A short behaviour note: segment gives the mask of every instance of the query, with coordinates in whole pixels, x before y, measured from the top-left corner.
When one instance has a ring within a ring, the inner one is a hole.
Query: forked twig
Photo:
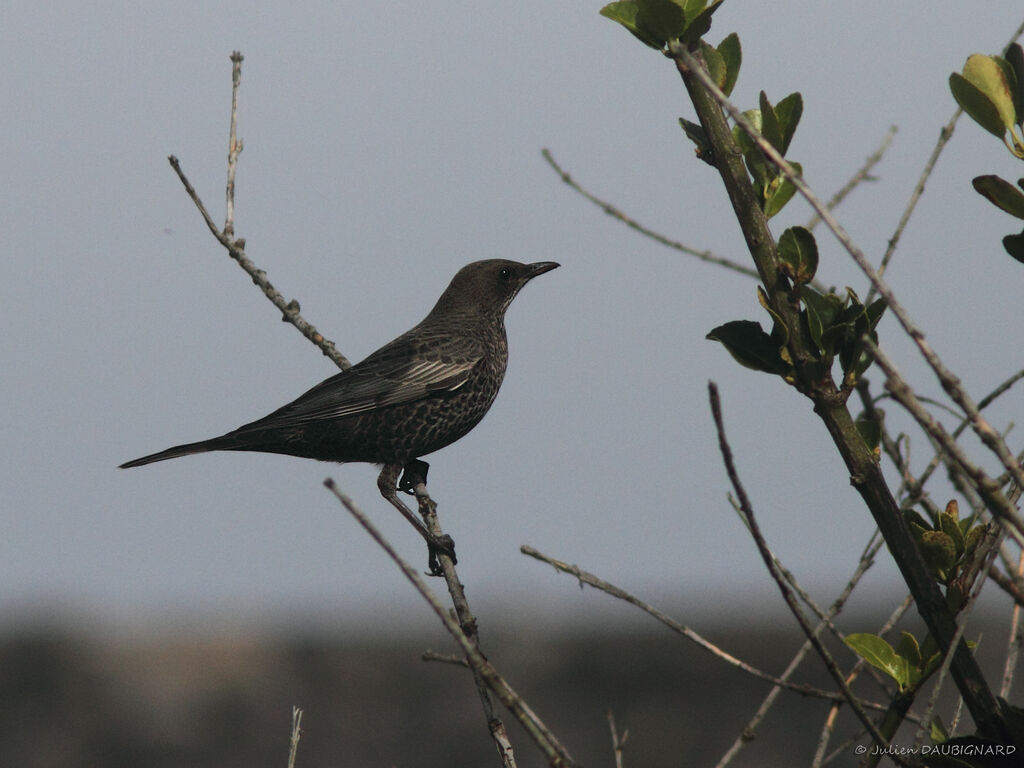
[[[571,755],[521,697],[508,684],[465,633],[459,623],[451,616],[414,568],[401,557],[390,543],[348,496],[339,489],[329,477],[324,484],[367,532],[387,554],[428,604],[460,647],[472,669],[479,674],[487,686],[524,728],[532,739],[545,754],[551,766],[569,768],[576,765]],[[443,556],[442,563],[451,559]],[[506,748],[511,753],[511,744]]]
[[[234,182],[238,156],[242,147],[236,135],[237,125],[237,95],[240,82],[242,55],[235,51],[232,55],[233,69],[233,86],[227,193],[227,210],[225,227],[223,231],[217,227],[198,194],[185,175],[176,156],[170,155],[168,160],[213,235],[281,313],[282,319],[297,328],[307,339],[313,343],[343,371],[352,365],[336,348],[334,342],[327,339],[311,324],[301,316],[298,302],[286,300],[267,278],[265,271],[257,268],[245,253],[245,239],[234,237]]]

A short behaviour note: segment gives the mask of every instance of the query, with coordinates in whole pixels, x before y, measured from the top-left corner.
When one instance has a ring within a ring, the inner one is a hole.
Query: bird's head
[[[464,267],[456,274],[431,313],[460,314],[466,313],[502,317],[505,311],[522,287],[534,277],[557,268],[560,264],[553,262],[539,262],[526,264],[508,260],[493,259],[474,262]]]

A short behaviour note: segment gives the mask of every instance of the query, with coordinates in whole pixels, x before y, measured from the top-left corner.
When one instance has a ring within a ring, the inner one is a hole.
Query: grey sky
[[[377,609],[427,616],[393,567],[320,484],[330,474],[418,566],[426,560],[421,541],[376,493],[374,468],[255,455],[206,455],[124,472],[115,465],[141,454],[226,431],[272,410],[332,373],[332,365],[278,316],[212,238],[165,160],[173,152],[217,219],[222,220],[231,49],[244,53],[236,226],[253,260],[354,361],[421,320],[459,266],[481,257],[560,261],[564,267],[527,287],[508,313],[511,366],[497,404],[473,434],[427,459],[444,526],[457,539],[468,596],[483,608],[511,603],[551,613],[586,613],[602,602],[517,552],[524,542],[658,600],[733,605],[777,599],[753,547],[730,510],[705,395],[709,377],[719,382],[737,462],[777,554],[825,601],[850,570],[871,529],[867,517],[808,402],[776,380],[740,368],[704,334],[727,319],[762,319],[751,280],[689,259],[639,237],[572,193],[541,160],[544,146],[587,187],[673,238],[743,259],[741,241],[714,171],[696,160],[676,121],[692,114],[672,65],[597,13],[601,3],[414,3],[104,4],[8,2],[0,13],[0,159],[6,327],[0,339],[6,414],[0,426],[0,610],[8,620],[26,610],[68,610],[93,621],[167,616],[194,609],[268,618],[286,611],[348,617]],[[790,152],[823,196],[841,186],[895,123],[900,133],[876,174],[839,211],[863,250],[877,260],[953,104],[945,81],[971,52],[997,52],[1021,19],[1019,0],[957,3],[753,3],[731,0],[716,14],[711,40],[738,31],[745,58],[734,100],[749,109],[763,87],[774,102],[794,90],[804,93],[805,115]],[[1021,167],[982,129],[964,119],[944,156],[888,274],[937,350],[979,398],[1020,365],[1022,269],[998,245],[1016,223],[974,194],[968,180],[981,172],[1016,178]],[[822,230],[820,279],[864,292],[864,280]],[[939,389],[888,320],[881,340],[928,395]],[[1021,416],[1024,396],[1018,387],[991,411],[997,427]],[[776,233],[809,215],[798,201],[773,222]],[[878,589],[895,583],[887,565],[870,579]],[[915,434],[914,459],[927,462],[926,442]]]

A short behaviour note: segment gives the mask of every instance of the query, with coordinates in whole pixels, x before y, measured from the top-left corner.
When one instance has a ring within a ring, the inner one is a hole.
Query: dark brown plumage
[[[520,289],[532,278],[560,266],[552,261],[527,264],[498,259],[474,262],[460,269],[425,320],[349,369],[325,380],[290,403],[264,417],[218,437],[174,447],[124,463],[122,469],[192,454],[216,450],[269,452],[337,462],[368,462],[386,465],[381,481],[391,466],[393,490],[396,466],[414,467],[425,480],[426,464],[417,460],[461,438],[481,420],[493,402],[505,374],[508,352],[503,314]],[[385,485],[380,483],[383,494],[388,497]]]

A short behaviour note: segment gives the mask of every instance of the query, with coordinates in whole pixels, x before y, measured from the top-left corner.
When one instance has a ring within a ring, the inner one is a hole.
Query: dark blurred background
[[[217,767],[229,765],[282,768],[286,766],[292,705],[304,709],[297,766],[474,766],[498,765],[469,671],[449,663],[421,661],[425,649],[451,654],[455,646],[440,628],[409,634],[376,631],[369,622],[360,628],[337,633],[313,628],[270,634],[214,626],[190,635],[159,633],[111,638],[39,626],[6,633],[0,644],[0,765],[27,768]],[[625,766],[713,766],[742,730],[769,688],[646,618],[625,611],[615,627],[532,628],[528,622],[481,628],[485,653],[584,766],[614,766],[607,712],[613,711],[619,731],[628,730]],[[809,764],[827,707],[822,701],[786,691],[733,765],[771,767]],[[731,653],[772,674],[780,674],[802,639],[782,613],[772,622],[756,616],[747,623],[704,627],[699,619],[693,627]],[[992,680],[998,680],[1006,641],[1006,623],[991,619],[973,621],[970,636],[983,638],[978,651]],[[544,766],[545,760],[504,710],[519,766]],[[820,662],[811,657],[793,679],[833,690]],[[844,711],[832,743],[837,746],[859,730]],[[864,617],[842,620],[844,627],[870,631],[878,621]],[[884,698],[873,683],[858,688],[876,701]],[[852,745],[833,764],[855,765]],[[939,713],[947,724],[954,704],[947,699]],[[906,728],[896,743],[911,744],[912,734]],[[839,659],[849,662],[851,655],[837,648]]]

